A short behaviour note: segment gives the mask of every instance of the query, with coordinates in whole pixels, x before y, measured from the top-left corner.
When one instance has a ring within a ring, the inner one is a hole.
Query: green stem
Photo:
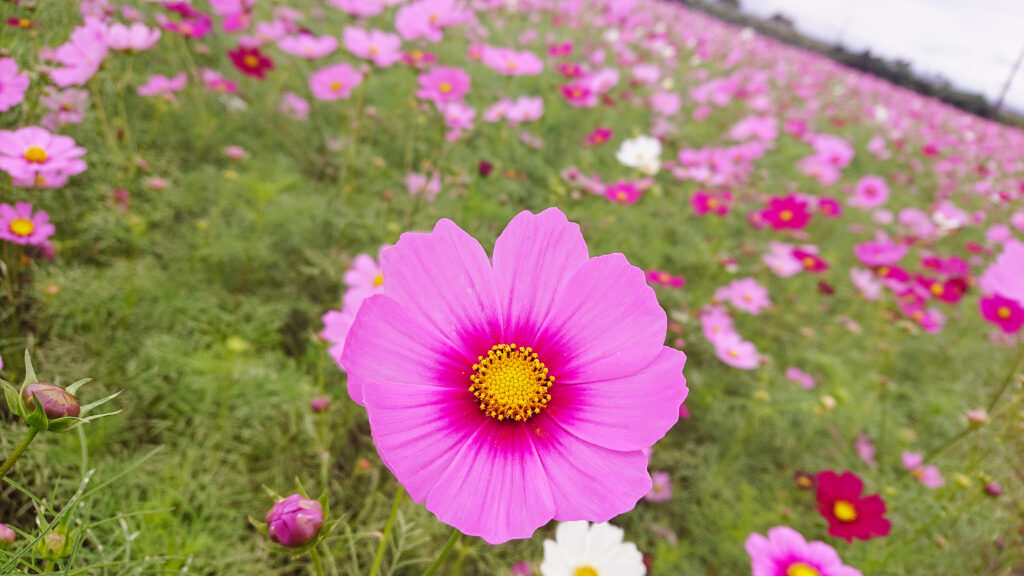
[[[310,549],[310,553],[313,563],[314,570],[316,576],[325,576],[324,568],[322,560],[315,546]]]
[[[28,432],[17,446],[14,451],[0,467],[0,479],[3,479],[11,469],[15,463],[28,447],[29,445],[38,433],[38,429],[30,427]]]
[[[446,544],[436,559],[423,574],[423,576],[432,576],[440,567],[460,538],[461,532],[457,529],[453,529],[451,534]]]
[[[1016,378],[1017,373],[1024,367],[1024,350],[1022,350],[1021,354],[1013,365],[1012,370],[1000,389],[990,402],[987,408],[987,412],[991,413],[1008,388],[1012,385]]]
[[[380,542],[378,546],[372,567],[369,576],[377,576],[383,561],[384,554],[390,537],[396,515],[404,495],[405,491],[403,487],[399,486]]]

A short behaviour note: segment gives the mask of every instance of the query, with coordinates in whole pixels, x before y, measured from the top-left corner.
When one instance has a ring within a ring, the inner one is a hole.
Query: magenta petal
[[[545,472],[546,480],[552,492],[556,508],[554,518],[559,521],[589,520],[593,522],[603,522],[633,509],[638,501],[651,490],[653,483],[647,469],[648,459],[641,451],[615,451],[592,444],[572,435],[545,414],[541,414],[528,423]]]
[[[528,538],[551,519],[555,512],[555,501],[552,496],[550,482],[535,448],[529,427],[487,419],[473,437],[463,442],[460,450],[427,496],[426,506],[440,521],[453,526],[468,535],[478,536],[492,544],[499,544],[512,539]]]
[[[502,310],[506,342],[529,346],[534,345],[536,335],[550,313],[557,295],[572,276],[589,258],[587,246],[578,225],[569,222],[563,213],[555,207],[536,215],[525,210],[514,217],[496,241],[493,254],[493,268]]]
[[[363,302],[348,333],[341,358],[341,364],[348,370],[348,393],[357,404],[364,405],[365,387],[382,385],[406,387],[456,388],[469,398],[473,398],[469,390],[469,376],[465,376],[465,382],[450,382],[452,375],[459,375],[465,368],[465,363],[457,361],[460,352],[454,349],[434,327],[427,325],[421,315],[412,313],[389,296],[376,295]]]
[[[501,333],[499,308],[493,273],[487,255],[479,243],[450,220],[441,219],[431,233],[404,233],[396,245],[384,250],[381,257],[382,274],[385,279],[384,293],[408,309],[414,310],[444,338],[460,351],[460,358],[470,365],[482,354],[500,341]]]
[[[667,318],[642,270],[629,264],[623,254],[610,254],[591,259],[578,269],[556,299],[555,305],[535,347],[541,359],[549,368],[557,386],[559,382],[588,382],[615,379],[636,373],[646,367],[661,353],[667,328]]]
[[[637,450],[649,447],[664,436],[678,420],[680,407],[685,399],[688,391],[682,371],[687,358],[683,352],[663,346],[661,352],[652,363],[638,372],[615,380],[584,383],[557,382],[551,390],[552,399],[548,407],[551,417],[567,430],[580,438],[596,445],[615,450]]]

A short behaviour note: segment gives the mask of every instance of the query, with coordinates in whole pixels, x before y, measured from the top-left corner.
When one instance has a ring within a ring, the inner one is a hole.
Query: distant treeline
[[[752,28],[763,34],[788,44],[819,53],[852,68],[877,76],[926,96],[932,97],[973,114],[1018,127],[1024,127],[1024,117],[1005,110],[998,110],[981,94],[957,89],[946,79],[939,77],[923,77],[914,73],[909,62],[900,59],[890,60],[874,55],[868,50],[853,52],[840,45],[827,44],[801,35],[795,28],[793,21],[779,12],[767,20],[741,13],[739,0],[720,0],[712,2],[701,0],[676,0],[725,21]]]

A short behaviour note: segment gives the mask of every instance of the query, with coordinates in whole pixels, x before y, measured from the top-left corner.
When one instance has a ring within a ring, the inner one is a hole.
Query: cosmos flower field
[[[0,574],[402,575],[633,576],[643,575],[866,576],[1019,575],[1024,555],[1024,134],[664,0],[199,0],[189,1],[0,1],[0,386]]]

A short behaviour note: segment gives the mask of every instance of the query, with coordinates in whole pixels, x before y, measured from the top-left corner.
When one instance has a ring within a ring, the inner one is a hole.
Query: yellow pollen
[[[911,315],[912,318],[917,321],[921,321],[924,317],[924,313],[920,310],[915,310]]]
[[[616,198],[620,201],[625,201],[628,199],[628,195],[624,192],[623,191],[619,191],[618,193],[617,191]]]
[[[717,207],[718,203],[718,201],[717,200],[713,198],[709,198],[706,203],[707,207],[712,209]]]
[[[32,234],[35,228],[32,220],[20,218],[21,219],[14,219],[10,224],[9,228],[12,233],[18,236],[26,237]]]
[[[887,276],[889,272],[889,268],[887,267],[882,267],[877,270],[878,274],[878,275],[883,277]]]
[[[24,153],[23,158],[27,161],[33,163],[44,163],[48,160],[48,156],[45,150],[36,146],[29,147]]]
[[[815,266],[816,262],[813,258],[809,257],[805,257],[803,260],[803,263],[806,268],[811,268]]]
[[[22,28],[27,28],[31,27],[31,20],[24,18],[18,20],[18,26]]]
[[[802,562],[798,562],[789,566],[786,571],[786,576],[820,576],[820,573],[814,568]]]
[[[438,24],[439,18],[438,14],[434,13],[430,15],[429,20],[430,25],[434,26]]]
[[[510,60],[506,62],[506,66],[508,70],[513,70],[517,69],[517,65],[515,61]]]
[[[472,385],[468,388],[479,401],[480,410],[499,421],[510,420],[525,422],[543,410],[552,397],[548,392],[554,381],[554,377],[549,375],[547,367],[538,359],[538,355],[529,347],[518,347],[514,344],[500,344],[492,347],[485,356],[478,357],[478,363],[473,365]]]
[[[246,67],[251,68],[255,68],[259,66],[260,62],[258,58],[254,55],[251,54],[244,57],[243,62]]]
[[[341,82],[336,81],[329,83],[329,89],[334,92],[339,92],[341,91],[343,86]]]
[[[453,88],[451,84],[447,82],[443,82],[439,85],[439,89],[442,93],[447,94],[451,92]]]
[[[858,516],[856,509],[852,503],[844,500],[839,500],[834,503],[833,508],[833,513],[840,522],[851,522],[856,520]]]
[[[375,277],[373,283],[374,286],[380,286],[383,284],[384,280],[382,273],[378,273]]]
[[[729,350],[727,354],[728,354],[729,357],[734,358],[734,359],[739,358],[739,353],[734,350]]]
[[[659,274],[659,280],[662,282],[666,283],[670,281],[672,279],[670,274],[666,273],[667,272],[663,272]]]
[[[193,29],[192,25],[187,22],[182,22],[179,27],[180,31],[186,35],[190,35],[192,33]]]
[[[414,49],[410,54],[411,57],[415,60],[419,60],[423,58],[424,57],[424,53],[420,50],[418,49]]]
[[[588,565],[587,565],[576,568],[573,576],[600,576],[596,569]]]
[[[37,187],[41,187],[46,185],[46,180],[41,174],[37,174],[35,180],[35,184]]]
[[[930,288],[931,293],[937,296],[942,295],[944,291],[943,284],[933,283]]]
[[[813,482],[809,477],[805,476],[800,476],[797,481],[798,485],[803,488],[809,488],[813,486]]]
[[[780,220],[787,222],[793,219],[793,213],[789,210],[782,210],[779,215]]]
[[[1005,306],[997,308],[997,316],[1001,319],[1007,319],[1011,317],[1011,312],[1009,308]]]
[[[577,99],[582,97],[582,92],[579,88],[571,90],[571,95],[573,98],[577,98]]]
[[[371,45],[368,50],[369,54],[373,55],[377,55],[379,52],[378,48],[375,46]]]

